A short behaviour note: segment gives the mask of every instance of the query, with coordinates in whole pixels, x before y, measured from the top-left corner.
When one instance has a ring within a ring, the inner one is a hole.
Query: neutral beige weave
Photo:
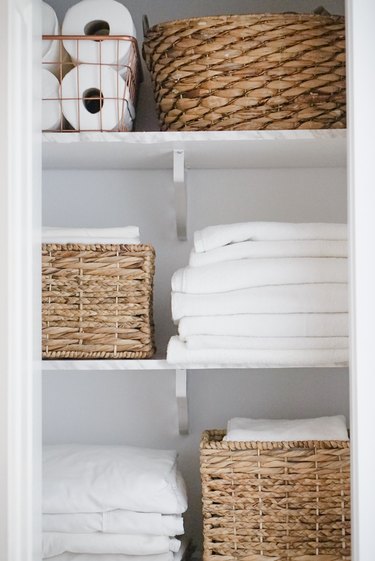
[[[345,22],[342,16],[299,14],[248,14],[231,16],[214,16],[173,21],[156,25],[147,32],[143,48],[143,54],[151,74],[162,130],[306,129],[341,128],[346,127],[345,72]]]
[[[150,245],[128,245],[42,244],[42,319],[43,323],[42,340],[43,358],[55,359],[60,358],[82,359],[107,358],[150,358],[154,352],[154,333],[152,314],[153,281],[155,253]]]
[[[350,559],[350,452],[349,441],[273,442],[223,442],[224,431],[204,431],[201,442],[201,470],[203,501],[204,561],[341,561]]]

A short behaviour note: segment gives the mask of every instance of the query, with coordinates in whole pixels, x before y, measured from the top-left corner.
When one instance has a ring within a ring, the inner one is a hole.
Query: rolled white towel
[[[266,368],[283,367],[287,368],[298,367],[332,367],[347,366],[348,362],[348,349],[330,349],[278,350],[272,351],[268,350],[218,349],[189,350],[184,342],[177,337],[172,337],[169,342],[167,350],[167,362],[181,368],[191,365],[197,366],[216,365],[224,365],[229,368],[241,366],[255,368]]]
[[[234,243],[205,252],[198,252],[193,249],[190,254],[189,265],[195,267],[207,265],[219,262],[226,262],[240,259],[251,258],[269,258],[292,257],[339,257],[343,258],[348,256],[348,245],[346,240],[289,240],[279,241],[275,240],[273,241],[251,241]]]
[[[192,350],[217,349],[247,350],[267,350],[271,351],[282,350],[335,349],[348,349],[348,337],[256,337],[234,336],[193,335],[185,338],[184,341],[187,349]]]
[[[264,419],[234,418],[229,421],[227,427],[227,434],[223,439],[229,441],[285,441],[334,440],[345,441],[349,439],[346,424],[346,418],[342,415],[338,415],[307,419],[296,419],[292,420],[280,419]]]
[[[71,445],[46,445],[43,450],[43,490],[42,513],[80,513],[101,512],[119,509],[141,512],[159,512],[163,514],[180,514],[187,509],[186,487],[176,467],[177,453],[171,450],[156,450],[127,446]]]
[[[175,323],[183,317],[246,314],[271,313],[275,314],[308,313],[348,313],[348,291],[347,284],[329,283],[317,283],[315,284],[288,285],[257,287],[246,289],[229,291],[224,293],[202,294],[192,294],[177,292],[172,292],[172,316]]]
[[[97,533],[86,534],[52,533],[44,532],[42,536],[43,550],[43,558],[48,558],[62,554],[66,552],[76,553],[107,554],[146,555],[160,554],[170,552],[177,552],[180,547],[180,541],[176,539],[163,536],[136,535],[108,534],[99,532]]]
[[[115,244],[140,243],[140,234],[138,226],[124,226],[126,227],[104,228],[73,228],[51,227],[43,227],[42,232],[42,243],[58,243],[62,244],[71,243],[94,244],[96,243],[109,244]]]
[[[238,315],[185,317],[180,320],[178,327],[180,337],[184,339],[192,335],[214,335],[258,337],[348,337],[349,329],[348,314],[344,313],[332,314],[323,314],[248,314]]]
[[[347,240],[347,228],[346,224],[325,223],[289,223],[267,222],[248,222],[244,223],[239,223],[222,225],[210,226],[200,231],[195,232],[194,237],[194,247],[196,252],[203,252],[235,243],[252,240],[254,241],[307,240]]]
[[[218,293],[261,286],[291,285],[311,283],[347,283],[348,277],[348,263],[346,258],[280,258],[278,259],[248,259],[233,261],[229,264],[221,263],[199,267],[189,267],[176,271],[172,278],[172,291],[177,292],[182,292],[200,294]]]
[[[44,532],[88,533],[99,532],[134,535],[144,534],[164,536],[171,536],[182,535],[184,531],[183,520],[182,515],[163,515],[159,513],[143,513],[117,509],[105,512],[60,514],[42,514],[42,526]]]

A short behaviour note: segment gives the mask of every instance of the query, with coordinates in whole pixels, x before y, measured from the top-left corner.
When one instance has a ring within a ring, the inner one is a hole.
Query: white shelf
[[[299,130],[297,131],[241,131],[211,132],[143,132],[121,133],[43,133],[43,169],[173,169],[173,150],[183,150],[185,154],[185,168],[206,169],[224,168],[231,169],[309,167],[344,167],[346,163],[346,130]]]
[[[42,360],[42,369],[49,372],[58,371],[108,371],[145,370],[149,371],[156,370],[198,370],[231,369],[265,369],[296,368],[307,368],[311,369],[320,368],[344,368],[346,365],[338,366],[308,366],[304,365],[289,367],[291,366],[274,366],[262,367],[258,365],[248,364],[239,365],[219,364],[193,364],[175,365],[168,362],[164,359],[150,359],[138,360],[133,359],[129,360]]]

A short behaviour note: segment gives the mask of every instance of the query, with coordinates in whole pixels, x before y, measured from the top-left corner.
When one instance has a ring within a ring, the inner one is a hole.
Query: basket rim
[[[350,449],[350,440],[320,440],[298,441],[223,441],[222,439],[226,434],[226,430],[222,429],[209,429],[202,433],[200,444],[201,451],[208,450],[218,450],[218,449],[231,451],[238,450],[242,451],[251,450],[269,450],[286,449],[299,448],[312,449],[316,448],[323,449]]]
[[[255,19],[253,20],[274,19],[299,20],[314,19],[322,21],[337,20],[345,22],[345,16],[340,14],[330,14],[298,13],[274,13],[267,12],[263,13],[233,14],[224,14],[201,16],[182,18],[156,23],[148,29],[145,35],[145,41],[147,38],[148,34],[158,29],[185,22],[198,22],[204,20],[218,21],[223,20],[229,20],[235,18],[238,20],[244,20]]]
[[[106,250],[124,249],[130,253],[136,253],[149,251],[155,254],[155,249],[153,245],[149,244],[136,244],[110,243],[112,244],[104,243],[91,243],[93,244],[74,242],[64,243],[44,242],[40,245],[42,245],[42,250],[62,250],[66,249],[71,250],[75,249],[80,250],[94,250],[100,248]]]

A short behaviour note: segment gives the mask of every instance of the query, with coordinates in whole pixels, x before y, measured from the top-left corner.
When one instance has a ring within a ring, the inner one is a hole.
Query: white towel
[[[114,511],[91,513],[55,514],[42,514],[42,526],[44,532],[88,533],[99,532],[134,535],[137,534],[145,534],[163,536],[174,536],[183,534],[184,530],[182,515],[162,515],[158,513],[145,513],[122,510],[112,510]]]
[[[224,440],[231,441],[298,441],[321,440],[348,440],[348,434],[345,417],[341,415],[309,419],[281,420],[258,419],[236,418],[229,420],[227,427],[227,434]]]
[[[184,342],[177,337],[172,337],[169,342],[167,350],[167,361],[177,367],[199,366],[210,365],[224,365],[229,368],[232,367],[244,366],[256,368],[291,367],[332,367],[347,366],[348,360],[348,350],[344,349],[288,350],[278,350],[274,351],[264,350],[244,350],[222,349],[189,350],[186,346]]]
[[[182,292],[199,294],[223,292],[261,286],[287,285],[311,283],[347,283],[348,277],[348,263],[346,258],[281,258],[279,259],[249,259],[233,261],[229,264],[221,263],[199,267],[189,267],[176,271],[172,278],[172,291],[177,292]]]
[[[44,558],[49,558],[66,552],[77,553],[108,554],[145,555],[151,555],[165,553],[169,551],[178,552],[180,545],[180,541],[176,539],[163,536],[137,535],[108,534],[99,532],[90,534],[80,534],[58,533],[43,533],[42,538],[43,550],[42,554]]]
[[[72,243],[93,244],[97,243],[106,244],[115,244],[140,243],[140,235],[138,226],[125,226],[127,227],[109,228],[74,228],[44,227],[42,230],[42,243]]]
[[[225,293],[201,294],[190,294],[178,292],[172,292],[172,315],[175,323],[183,317],[195,316],[228,315],[252,313],[272,313],[276,314],[283,313],[343,313],[348,311],[348,293],[347,284],[326,283],[318,284],[269,286],[230,291]]]
[[[156,555],[137,555],[137,556],[117,554],[86,554],[66,553],[56,556],[50,557],[48,561],[181,561],[187,549],[187,541],[183,539],[179,551],[176,553],[169,552]]]
[[[220,316],[183,317],[179,323],[178,330],[181,337],[185,338],[192,335],[222,335],[260,337],[348,337],[349,326],[347,313],[341,314],[251,314]]]
[[[255,337],[233,336],[191,335],[184,340],[187,349],[192,350],[216,349],[263,350],[296,350],[319,349],[348,349],[348,337]]]
[[[43,448],[43,494],[42,509],[43,513],[63,513],[102,512],[119,509],[141,512],[159,512],[163,514],[181,514],[187,507],[186,490],[182,479],[178,474],[176,467],[176,451],[147,449],[128,446],[72,445],[48,445]]]
[[[194,237],[194,246],[196,252],[204,252],[233,243],[246,241],[301,240],[347,240],[347,227],[345,224],[323,223],[288,223],[266,222],[247,222],[245,223],[239,223],[222,225],[210,226],[200,231],[195,232]]]
[[[234,243],[205,252],[198,253],[193,249],[190,255],[189,265],[194,267],[207,265],[219,262],[225,262],[247,258],[269,258],[292,257],[338,257],[345,258],[348,254],[348,245],[346,240],[341,241],[331,240],[292,240],[278,241],[253,241]]]

